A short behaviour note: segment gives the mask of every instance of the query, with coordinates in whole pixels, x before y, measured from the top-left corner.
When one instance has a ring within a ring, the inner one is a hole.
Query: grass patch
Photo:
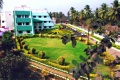
[[[48,58],[52,60],[57,60],[58,57],[63,56],[65,59],[65,61],[71,64],[72,64],[73,59],[74,60],[78,62],[76,63],[79,63],[83,61],[83,58],[82,60],[81,56],[85,58],[87,57],[84,51],[84,50],[87,46],[81,42],[77,42],[76,48],[73,48],[71,44],[71,42],[70,42],[67,44],[66,45],[62,44],[62,43],[61,39],[59,39],[51,38],[53,39],[49,38],[27,38],[29,39],[25,39],[23,40],[27,43],[25,44],[28,44],[29,48],[32,47],[36,49],[37,51],[38,52],[42,50],[43,51],[46,53],[46,57],[50,57]]]

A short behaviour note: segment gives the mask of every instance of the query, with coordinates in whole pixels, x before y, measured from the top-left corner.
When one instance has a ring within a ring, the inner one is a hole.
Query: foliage
[[[41,59],[45,58],[45,52],[41,51],[38,53],[38,55]]]
[[[27,50],[28,49],[28,45],[24,44],[23,47],[23,48]]]
[[[12,38],[12,33],[10,32],[4,32],[2,36],[2,48],[5,50],[10,50],[13,46],[14,48],[14,40]]]
[[[31,47],[30,49],[30,53],[33,54],[35,54],[36,50],[36,49]]]
[[[41,78],[39,74],[39,77],[37,77],[38,73],[36,76],[33,76],[34,72],[31,72],[33,71],[28,68],[29,64],[28,60],[23,56],[15,56],[14,54],[10,53],[8,53],[5,58],[1,58],[0,65],[1,63],[0,68],[0,73],[2,80],[16,80],[20,79],[24,80],[28,80],[33,78],[37,80]]]

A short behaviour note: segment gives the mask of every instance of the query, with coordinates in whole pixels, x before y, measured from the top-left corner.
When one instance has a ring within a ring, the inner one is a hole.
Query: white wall
[[[10,12],[4,11],[6,12],[2,12],[1,15],[1,26],[5,26],[5,28],[9,28],[9,30],[12,30],[14,28],[13,23],[13,16],[12,12],[8,11]],[[4,22],[5,23],[2,22],[3,20]]]

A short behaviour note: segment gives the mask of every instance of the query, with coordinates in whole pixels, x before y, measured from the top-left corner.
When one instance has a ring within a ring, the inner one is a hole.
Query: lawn
[[[38,52],[42,50],[43,51],[46,53],[46,57],[53,60],[57,60],[58,57],[62,56],[64,57],[66,62],[71,63],[73,62],[71,61],[77,61],[78,63],[83,61],[84,60],[82,59],[87,57],[84,51],[84,50],[87,46],[81,42],[78,41],[76,47],[77,48],[73,48],[71,44],[71,42],[70,42],[67,44],[66,45],[62,44],[62,43],[61,39],[49,38],[27,38],[29,39],[25,39],[23,40],[27,43],[25,44],[28,44],[29,48],[32,47],[34,47],[37,51]]]

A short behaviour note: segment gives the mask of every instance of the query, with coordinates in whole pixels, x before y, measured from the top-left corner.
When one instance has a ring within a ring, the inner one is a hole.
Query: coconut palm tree
[[[84,10],[81,10],[79,13],[79,19],[81,24],[83,24],[85,20],[85,14]]]
[[[112,4],[112,8],[113,9],[109,10],[108,16],[109,14],[109,20],[112,20],[115,24],[116,25],[120,25],[120,20],[119,22],[120,18],[120,8],[118,0],[114,0],[114,2]]]
[[[106,21],[107,17],[107,14],[106,14],[108,10],[106,9],[108,8],[106,3],[103,3],[101,6],[101,8],[99,12],[99,17],[100,17],[102,21],[102,25],[105,26]],[[104,28],[105,28],[105,27],[104,26]]]
[[[89,42],[89,34],[92,21],[93,14],[92,16],[91,10],[89,5],[86,5],[84,9],[85,10],[85,14],[86,22],[88,30],[88,44]]]

